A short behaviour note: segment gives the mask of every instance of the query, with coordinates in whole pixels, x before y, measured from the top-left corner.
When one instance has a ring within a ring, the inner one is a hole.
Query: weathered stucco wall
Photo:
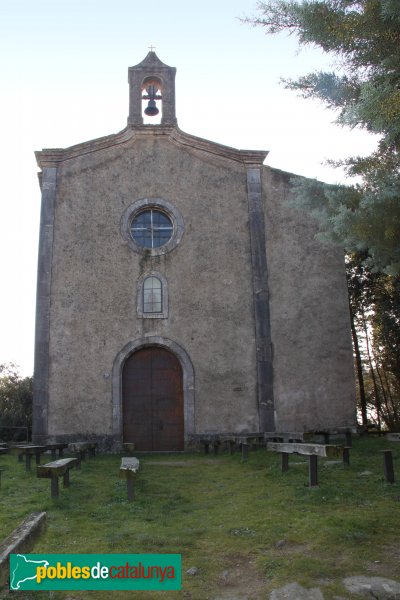
[[[163,345],[178,356],[183,372],[185,438],[190,443],[192,434],[257,432],[267,429],[290,431],[352,427],[355,423],[354,376],[343,255],[340,250],[314,241],[315,228],[306,215],[287,205],[291,175],[262,166],[267,152],[235,150],[182,132],[175,123],[175,69],[161,62],[152,49],[141,63],[129,69],[130,99],[128,126],[118,133],[63,149],[49,149],[36,153],[42,176],[42,211],[39,255],[35,355],[33,439],[39,443],[54,439],[95,438],[105,447],[117,448],[122,436],[121,374],[128,354],[148,345]],[[175,232],[184,232],[176,248],[172,237],[159,253],[139,251],[127,232],[133,204],[142,207],[145,199],[177,215]],[[168,289],[168,310],[149,319],[138,305],[139,282],[155,271]],[[143,84],[148,76],[156,78],[162,88],[161,125],[143,125],[142,108]]]
[[[200,432],[258,431],[258,421],[251,267],[245,168],[242,164],[176,145],[169,140],[144,133],[121,145],[73,158],[60,164],[58,173],[54,235],[50,326],[49,435],[112,435],[112,371],[114,360],[122,348],[131,341],[148,336],[162,336],[180,345],[189,355],[195,370],[195,431]],[[185,229],[180,245],[166,255],[153,258],[134,253],[120,235],[120,220],[125,208],[140,198],[165,198],[182,213]],[[169,301],[169,319],[141,319],[137,317],[137,279],[150,270],[161,272],[168,281]]]
[[[263,180],[265,199],[265,213],[273,359],[274,396],[276,413],[276,430],[281,431],[301,431],[342,427],[351,427],[355,425],[355,390],[348,304],[345,275],[343,251],[333,246],[320,243],[314,239],[316,228],[307,215],[289,206],[291,174],[264,167]]]

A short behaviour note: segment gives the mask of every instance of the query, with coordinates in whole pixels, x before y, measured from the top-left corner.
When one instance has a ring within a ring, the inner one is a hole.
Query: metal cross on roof
[[[148,48],[152,51],[156,48],[152,45],[151,44]]]

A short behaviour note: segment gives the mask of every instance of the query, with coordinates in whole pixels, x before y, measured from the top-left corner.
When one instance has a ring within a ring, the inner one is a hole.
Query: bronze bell
[[[156,105],[156,99],[161,99],[161,96],[157,96],[157,87],[152,83],[150,83],[147,88],[147,96],[144,96],[143,99],[149,99],[148,105],[144,112],[146,115],[151,117],[155,116],[160,112]]]
[[[155,100],[151,98],[148,103],[148,105],[144,111],[144,113],[148,116],[156,116],[159,112],[159,110],[156,105],[156,101]]]

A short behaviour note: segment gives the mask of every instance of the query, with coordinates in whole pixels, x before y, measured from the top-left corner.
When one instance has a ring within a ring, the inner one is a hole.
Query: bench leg
[[[134,500],[134,476],[129,474],[127,474],[127,493],[128,501],[131,502]]]
[[[220,442],[214,442],[213,447],[214,455],[218,455],[220,446]]]
[[[76,452],[75,455],[75,456],[77,459],[76,468],[77,470],[81,470],[81,456],[80,452]]]
[[[242,460],[246,461],[248,459],[249,445],[245,443],[243,443],[241,444],[242,456]]]
[[[229,446],[229,454],[232,455],[236,452],[235,451],[236,443],[233,441],[231,440],[228,442]]]
[[[384,473],[386,481],[393,484],[395,481],[393,463],[392,451],[390,450],[385,450],[383,451],[384,457]]]
[[[58,476],[52,476],[51,479],[51,497],[54,498],[58,498],[59,496],[59,487]]]
[[[63,476],[63,487],[69,487],[69,469],[68,469]]]
[[[280,454],[282,455],[281,456],[282,472],[287,472],[289,468],[289,454],[284,452]]]
[[[59,458],[62,458],[63,456],[63,448],[59,448]]]
[[[309,487],[317,487],[318,485],[318,456],[316,455],[310,455],[309,458]]]
[[[346,432],[345,434],[345,438],[346,446],[350,448],[352,447],[352,433],[350,432]]]
[[[51,451],[52,460],[56,460],[56,451],[57,450],[53,449]]]
[[[204,452],[205,454],[209,454],[209,442],[203,442],[204,448]]]
[[[89,451],[89,455],[91,458],[95,458],[96,454],[95,455],[96,449],[94,448],[90,448]]]
[[[346,467],[350,466],[350,447],[347,447],[347,446],[343,448],[343,463]]]
[[[39,465],[40,465],[40,452],[36,452],[35,454],[36,464]]]
[[[26,466],[26,471],[30,471],[31,469],[31,456],[27,451],[25,458],[26,458],[25,462]]]
[[[23,453],[19,453],[18,456],[18,462],[21,462],[22,464],[23,460]]]

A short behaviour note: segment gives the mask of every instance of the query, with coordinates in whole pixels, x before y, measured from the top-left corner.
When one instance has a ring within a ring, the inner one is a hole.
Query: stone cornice
[[[179,145],[186,146],[225,158],[246,164],[247,165],[262,165],[269,151],[247,150],[240,150],[185,133],[176,127],[177,128],[172,128],[171,138],[179,144]]]
[[[187,147],[241,163],[247,166],[261,166],[269,151],[240,150],[185,133],[177,127],[162,125],[143,125],[141,126],[128,127],[118,133],[96,139],[66,148],[45,149],[35,152],[37,163],[40,168],[56,167],[62,162],[95,152],[125,144],[130,141],[149,136],[165,136],[178,146]]]

